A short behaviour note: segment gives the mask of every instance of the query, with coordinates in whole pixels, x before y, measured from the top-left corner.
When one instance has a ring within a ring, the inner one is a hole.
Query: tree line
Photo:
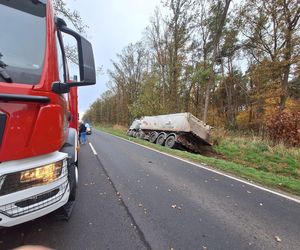
[[[110,79],[107,90],[93,103],[85,114],[84,119],[94,123],[118,124],[127,126],[134,118],[143,116],[182,112],[190,112],[211,126],[245,130],[260,131],[267,127],[268,122],[281,112],[288,112],[299,115],[300,99],[300,35],[299,30],[300,0],[272,0],[268,1],[254,0],[241,1],[227,0],[164,0],[162,8],[156,8],[140,41],[127,45],[117,56],[117,60],[111,62],[113,66],[108,72]]]

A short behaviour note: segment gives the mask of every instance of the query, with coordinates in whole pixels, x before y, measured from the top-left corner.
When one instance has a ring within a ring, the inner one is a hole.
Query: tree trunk
[[[222,13],[221,12],[220,22],[217,29],[215,37],[213,41],[213,54],[211,60],[212,60],[211,67],[211,75],[206,89],[205,98],[205,102],[203,118],[203,122],[206,123],[207,121],[209,104],[210,96],[210,90],[215,80],[214,72],[214,68],[217,57],[220,40],[222,35],[225,24],[228,11],[231,1],[232,0],[226,0],[224,9]]]

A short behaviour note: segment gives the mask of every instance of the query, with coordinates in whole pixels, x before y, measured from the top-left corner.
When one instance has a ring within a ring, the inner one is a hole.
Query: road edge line
[[[184,162],[197,167],[226,177],[234,180],[248,185],[256,188],[273,194],[281,197],[295,202],[299,204],[300,204],[300,200],[296,198],[290,196],[273,190],[267,188],[250,182],[231,175],[225,173],[215,169],[210,168],[200,164],[195,163],[185,159],[163,152],[160,151],[152,148],[129,140],[100,130],[100,132],[102,132],[117,138],[136,145],[146,148],[153,151],[173,158]]]

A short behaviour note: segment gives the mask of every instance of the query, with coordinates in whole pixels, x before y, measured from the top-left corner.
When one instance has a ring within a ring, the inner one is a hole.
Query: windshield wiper
[[[13,82],[11,78],[7,72],[6,73],[5,68],[9,65],[6,65],[1,59],[0,61],[0,75],[6,82],[11,83]],[[0,52],[0,60],[2,56],[3,56]]]

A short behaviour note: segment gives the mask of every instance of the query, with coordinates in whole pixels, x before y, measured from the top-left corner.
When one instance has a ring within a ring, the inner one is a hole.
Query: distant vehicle
[[[136,137],[142,139],[148,140],[153,143],[159,144],[169,148],[178,148],[187,149],[191,151],[198,152],[202,151],[203,146],[211,146],[210,139],[210,133],[211,127],[191,114],[192,113],[177,113],[173,114],[154,116],[146,116],[139,119],[134,120],[132,124],[127,132],[129,136]]]
[[[91,135],[92,133],[92,128],[89,123],[85,123],[86,129],[86,131],[87,135]]]

